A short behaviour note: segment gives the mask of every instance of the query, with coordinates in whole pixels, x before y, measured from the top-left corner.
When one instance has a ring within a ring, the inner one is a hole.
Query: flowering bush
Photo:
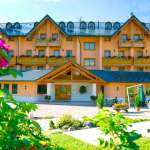
[[[26,149],[30,150],[33,149],[37,150],[38,149],[54,149],[51,145],[49,138],[45,137],[42,133],[40,125],[36,122],[35,121],[28,118],[28,113],[35,110],[37,107],[36,105],[27,103],[20,103],[15,100],[10,93],[5,93],[4,89],[0,89],[0,150],[17,150],[22,149],[22,150]],[[6,68],[8,67],[10,58],[9,53],[9,45],[5,44],[4,40],[0,39],[0,75],[8,74],[12,74],[15,77],[22,74],[17,71],[18,70]]]

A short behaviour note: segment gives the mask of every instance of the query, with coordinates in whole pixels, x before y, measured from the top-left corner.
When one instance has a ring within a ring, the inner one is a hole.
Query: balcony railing
[[[133,40],[121,41],[120,39],[119,43],[119,47],[124,47],[125,48],[132,47],[136,47],[143,48],[144,46],[144,41],[143,40],[139,40],[135,41]]]
[[[75,57],[49,57],[47,61],[47,63],[51,66],[59,66],[64,64],[68,62],[68,61],[72,61],[75,62]]]
[[[35,43],[35,46],[39,47],[40,46],[44,47],[48,46],[59,47],[60,45],[60,41],[59,40],[55,40],[45,39],[46,40],[37,39]]]
[[[141,58],[134,58],[134,65],[142,65],[140,66],[145,65],[150,65],[150,57],[144,57],[146,58],[143,57]]]
[[[12,56],[14,57],[11,57],[10,64],[11,65],[15,65],[16,63],[16,56]]]
[[[132,65],[133,63],[133,59],[131,58],[123,58],[113,57],[107,58],[103,57],[103,65],[107,66],[118,65],[123,65],[121,66],[126,65]]]
[[[46,63],[47,58],[45,57],[17,57],[17,62],[18,64],[29,65],[45,65]]]

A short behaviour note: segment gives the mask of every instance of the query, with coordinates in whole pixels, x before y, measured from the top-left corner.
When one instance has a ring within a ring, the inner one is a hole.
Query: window
[[[26,56],[32,56],[32,50],[27,50],[26,52]]]
[[[47,92],[47,85],[38,85],[37,89],[37,93],[40,94],[46,94]]]
[[[40,57],[44,57],[45,55],[45,51],[43,50],[39,50],[38,53],[39,58]]]
[[[84,42],[84,49],[87,50],[95,50],[95,43],[94,42],[90,43],[86,42],[85,44]]]
[[[70,37],[66,37],[66,41],[72,41],[72,37],[68,36]]]
[[[82,21],[80,24],[80,29],[84,29],[82,30],[87,29],[87,25],[86,22]]]
[[[125,42],[128,41],[128,35],[127,34],[123,34],[122,36],[121,34],[121,41]]]
[[[106,22],[105,25],[105,30],[111,30],[112,28],[112,23],[110,22]]]
[[[111,56],[111,51],[109,50],[105,50],[104,55],[105,58],[110,58]]]
[[[4,84],[4,90],[5,92],[9,92],[9,84]]]
[[[12,84],[12,94],[17,94],[18,88],[17,84]]]
[[[125,71],[125,67],[119,67],[119,69],[117,70],[121,71]]]
[[[60,51],[58,50],[54,50],[54,57],[59,57],[60,55]]]
[[[134,34],[133,39],[134,41],[138,41],[142,38],[140,38],[140,34]]]
[[[95,66],[95,59],[94,58],[90,58],[88,59],[84,59],[84,66]]]
[[[46,33],[41,33],[40,35],[40,39],[43,40],[47,39],[46,38]]]
[[[14,50],[10,50],[9,54],[12,58],[14,55]]]
[[[32,41],[32,37],[27,37],[26,40],[28,41]]]
[[[43,70],[44,68],[44,66],[37,66],[38,71],[39,70]]]
[[[52,36],[52,40],[55,40],[53,41],[58,40],[59,36],[58,33],[53,33]]]
[[[8,41],[14,41],[14,37],[8,37]]]
[[[72,57],[72,50],[67,50],[66,53],[67,58],[68,57]]]
[[[95,23],[93,22],[89,22],[88,27],[89,30],[95,30]]]
[[[72,22],[68,22],[67,26],[67,30],[70,32],[73,32],[74,28],[74,23]]]
[[[138,51],[137,54],[137,58],[142,58],[143,56],[143,52],[142,51]]]

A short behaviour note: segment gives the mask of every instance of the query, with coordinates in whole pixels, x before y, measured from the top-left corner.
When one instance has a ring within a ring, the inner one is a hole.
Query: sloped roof
[[[129,71],[112,71],[96,70],[88,70],[92,73],[98,77],[102,79],[107,82],[111,82],[124,83],[150,83],[150,72],[145,72]]]
[[[35,81],[47,74],[53,71],[51,70],[29,70],[31,71],[26,71],[22,72],[23,76],[17,76],[16,78],[11,75],[8,75],[0,76],[0,81]]]
[[[22,28],[21,29],[17,29],[13,28],[10,31],[6,29],[6,23],[0,23],[0,28],[1,32],[2,32],[7,36],[26,36],[30,33],[40,24],[46,19],[48,19],[54,23],[59,29],[60,31],[69,36],[112,36],[119,32],[125,24],[127,24],[130,20],[134,18],[142,27],[145,31],[150,32],[150,23],[144,23],[140,21],[137,17],[133,15],[124,23],[120,23],[120,28],[116,29],[112,28],[111,30],[106,30],[105,27],[105,23],[107,22],[94,22],[95,24],[95,30],[89,30],[88,28],[83,30],[80,29],[80,22],[73,22],[74,24],[74,30],[71,32],[70,33],[67,29],[67,23],[69,22],[64,22],[65,24],[65,29],[63,30],[59,27],[59,23],[61,22],[56,22],[48,15],[46,15],[41,21],[37,22],[20,23]],[[115,22],[111,22],[112,26],[113,26]],[[88,26],[88,24],[90,22],[86,22]]]
[[[113,71],[95,70],[87,70],[90,72],[94,75],[98,77],[102,80],[103,80],[107,83],[113,82],[118,83],[150,83],[150,72],[144,72],[126,71]],[[31,70],[29,71],[25,71],[21,73],[23,73],[23,77],[19,76],[17,76],[17,78],[12,77],[14,76],[8,75],[2,76],[0,77],[0,81],[7,81],[5,82],[14,81],[35,81],[39,79],[52,72],[54,70]]]

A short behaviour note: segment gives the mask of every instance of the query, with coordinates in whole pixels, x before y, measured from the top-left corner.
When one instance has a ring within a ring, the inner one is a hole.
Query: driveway
[[[44,117],[50,117],[56,118],[62,116],[62,114],[69,114],[76,118],[82,118],[84,116],[92,117],[92,116],[96,115],[99,111],[97,107],[92,104],[94,103],[71,103],[65,102],[67,103],[61,103],[43,104],[36,104],[38,105],[38,109],[34,112],[32,112],[32,115],[35,117],[43,118]],[[128,113],[123,112],[125,116],[132,118],[150,118],[150,109],[141,109],[141,112],[136,112],[136,110],[132,108],[130,108]],[[113,111],[111,107],[105,107],[108,109]]]

